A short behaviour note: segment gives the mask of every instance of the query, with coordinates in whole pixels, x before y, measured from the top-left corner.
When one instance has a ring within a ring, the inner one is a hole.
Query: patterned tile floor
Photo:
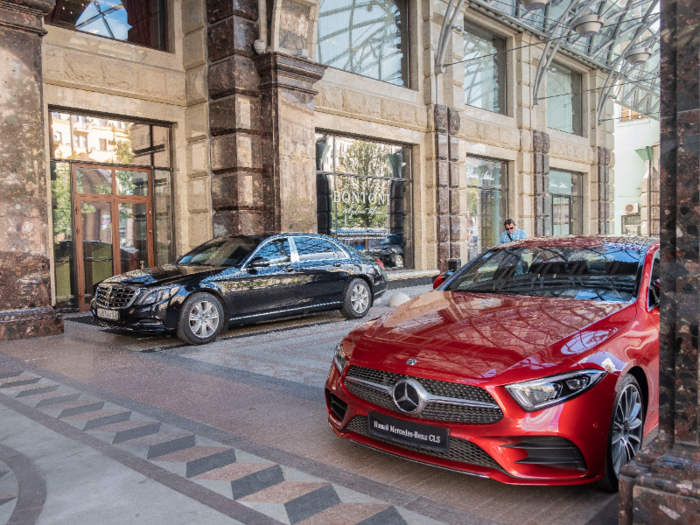
[[[343,321],[336,312],[230,330],[222,340],[202,347],[183,346],[175,338],[123,335],[69,320],[64,336],[0,344],[0,523],[50,525],[67,523],[78,525],[137,523],[177,525],[193,523],[220,524],[343,524],[558,525],[610,525],[615,522],[616,498],[589,487],[513,487],[405,461],[336,438],[328,427],[322,389],[336,342],[362,321]],[[371,316],[389,310],[385,304],[377,304]]]

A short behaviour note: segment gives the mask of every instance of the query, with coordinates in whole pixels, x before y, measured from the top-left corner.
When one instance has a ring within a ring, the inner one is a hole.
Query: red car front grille
[[[403,375],[356,366],[350,366],[346,377],[359,379],[392,388],[401,379],[410,378],[416,380],[431,394],[456,399],[473,401],[497,405],[492,396],[485,390],[479,387]],[[436,402],[429,402],[420,414],[411,416],[416,418],[471,424],[493,424],[503,419],[503,411],[499,408],[489,408],[469,406],[458,406],[451,404]],[[346,381],[345,386],[351,394],[370,403],[389,410],[401,412],[396,406],[390,394],[350,381]]]
[[[343,432],[350,431],[375,440],[403,449],[427,455],[464,463],[496,469],[501,469],[500,465],[483,450],[477,445],[469,441],[460,438],[450,437],[448,450],[445,452],[440,452],[432,451],[397,443],[374,436],[370,436],[368,430],[368,418],[365,416],[355,416],[345,428]]]

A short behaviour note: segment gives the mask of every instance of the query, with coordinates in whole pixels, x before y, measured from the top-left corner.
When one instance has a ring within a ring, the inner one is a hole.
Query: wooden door
[[[149,169],[74,164],[72,169],[75,209],[74,222],[76,230],[76,253],[78,288],[78,303],[80,310],[88,310],[95,285],[110,276],[154,265],[152,213],[151,201],[152,189],[152,175]]]

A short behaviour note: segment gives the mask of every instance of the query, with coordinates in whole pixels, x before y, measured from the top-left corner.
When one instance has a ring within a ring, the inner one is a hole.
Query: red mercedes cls
[[[659,260],[657,239],[622,237],[535,238],[506,244],[489,250],[447,279],[438,289],[418,297],[352,331],[337,347],[325,390],[331,428],[340,437],[411,460],[514,484],[578,484],[596,482],[603,489],[616,490],[619,469],[639,451],[643,438],[658,424],[659,307]]]

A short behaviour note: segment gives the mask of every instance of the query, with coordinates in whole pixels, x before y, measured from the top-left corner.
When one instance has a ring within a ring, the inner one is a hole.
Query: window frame
[[[550,101],[555,97],[546,92],[546,101],[545,115],[547,123],[547,128],[551,129],[572,135],[583,137],[584,121],[584,106],[583,85],[584,75],[581,73],[565,65],[556,62],[547,68],[547,77],[551,68],[557,68],[568,73],[572,77],[571,95],[575,96],[572,105],[572,113],[571,115],[573,131],[568,131],[558,128],[550,126],[550,118],[549,111],[551,107]],[[577,87],[573,85],[573,76],[578,78]],[[574,105],[578,107],[578,118],[574,109]],[[563,96],[569,93],[559,94],[559,96]],[[549,83],[549,77],[545,80]]]
[[[509,91],[508,87],[509,77],[508,71],[509,59],[508,39],[497,34],[490,30],[473,23],[464,21],[462,33],[469,33],[468,28],[475,30],[474,36],[483,38],[484,35],[490,36],[492,40],[497,39],[503,42],[503,61],[502,65],[503,79],[499,79],[499,97],[503,102],[503,108],[499,111],[497,111],[468,104],[466,100],[466,89],[463,88],[465,93],[465,99],[464,104],[469,107],[482,110],[501,115],[508,116],[510,107],[509,100]],[[463,81],[466,80],[467,70],[465,66]],[[499,72],[499,67],[495,69]],[[479,35],[479,31],[483,35]],[[497,54],[494,59],[498,57]]]
[[[286,240],[289,246],[290,256],[288,262],[280,263],[270,263],[270,266],[275,266],[288,265],[298,261],[298,254],[293,244],[290,236],[285,236],[281,237],[276,237],[268,239],[260,243],[246,261],[241,266],[242,270],[248,267],[251,261],[257,257],[263,257],[258,254],[264,248],[270,244],[282,240],[282,241]]]
[[[654,271],[659,264],[660,266],[660,251],[661,250],[657,249],[653,256],[652,261],[652,266],[650,271],[650,275],[647,290],[647,311],[652,311],[655,309],[660,307],[660,300],[653,304],[650,301],[650,297],[652,293],[653,279],[654,275]]]

